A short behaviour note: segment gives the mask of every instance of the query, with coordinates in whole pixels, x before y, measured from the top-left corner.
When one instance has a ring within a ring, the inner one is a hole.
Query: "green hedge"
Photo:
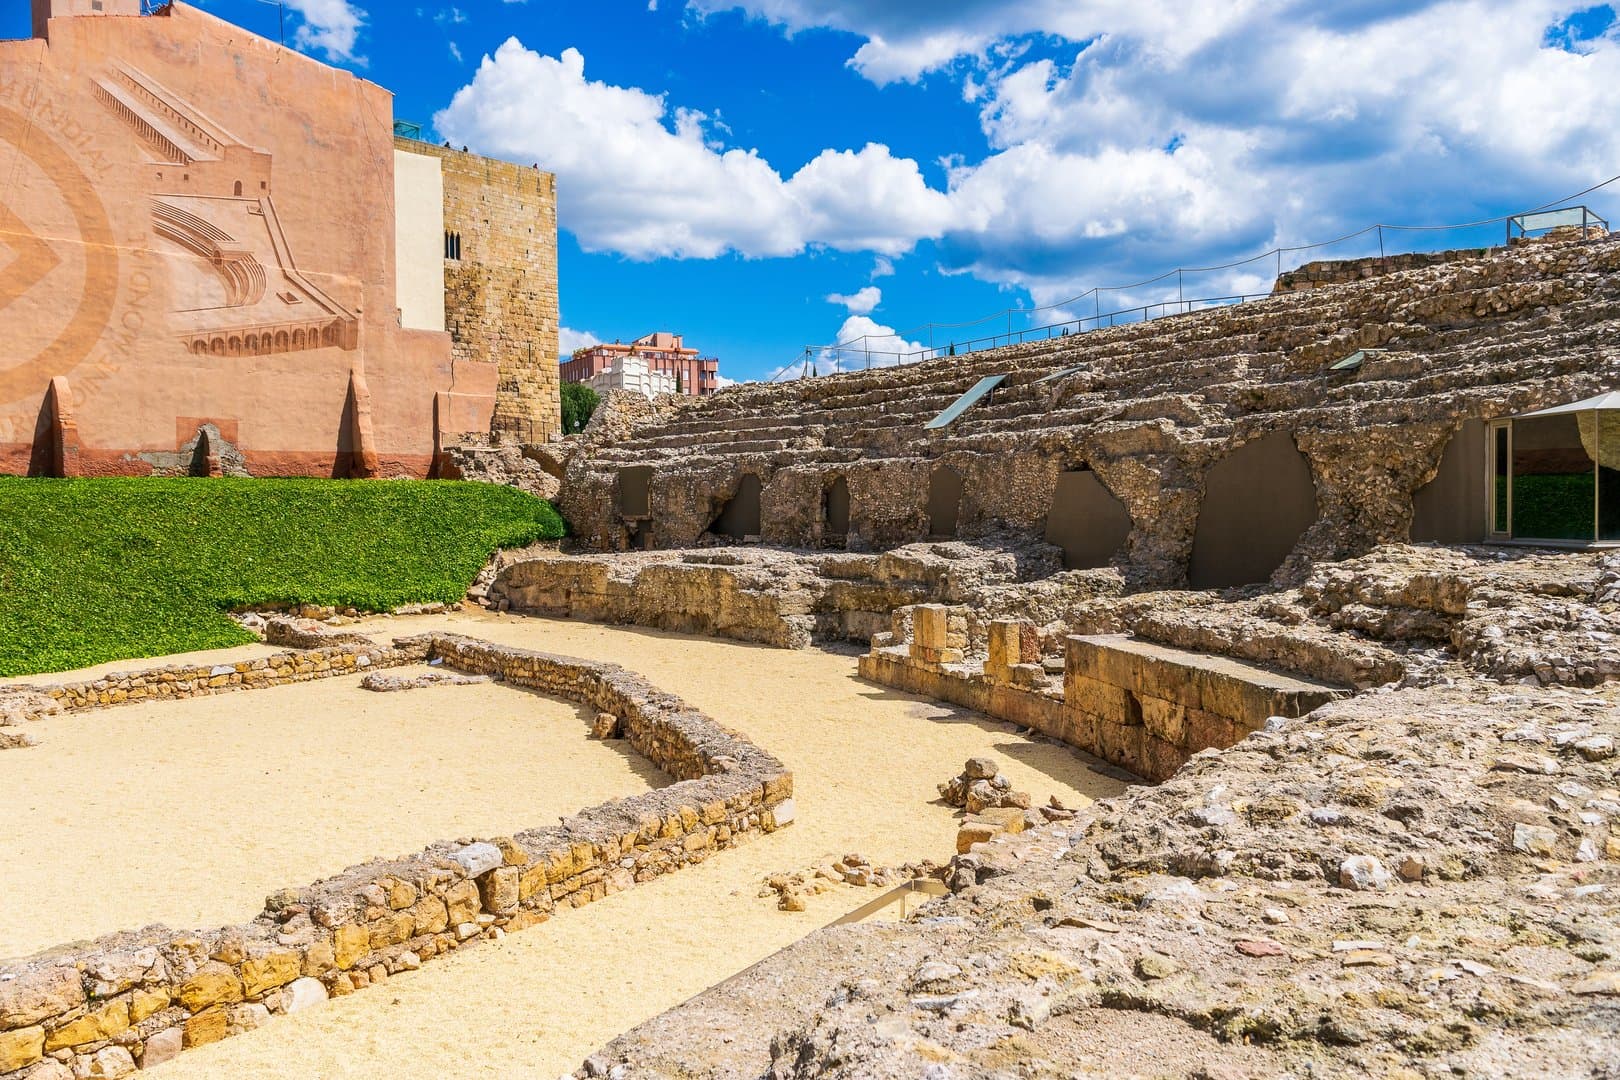
[[[63,480],[0,478],[0,676],[56,671],[116,660],[234,645],[253,640],[224,613],[246,607],[307,603],[385,610],[408,603],[457,601],[495,549],[562,537],[565,524],[551,504],[509,487],[457,482],[135,478]]]
[[[1595,480],[1591,472],[1576,474],[1528,474],[1515,476],[1513,490],[1513,535],[1518,538],[1581,541],[1592,542],[1594,534],[1594,502]]]

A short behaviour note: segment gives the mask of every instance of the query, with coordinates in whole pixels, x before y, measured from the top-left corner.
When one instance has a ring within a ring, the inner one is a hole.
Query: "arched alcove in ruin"
[[[957,532],[961,501],[963,496],[963,485],[960,475],[953,469],[947,466],[938,466],[933,470],[930,479],[926,508],[929,519],[929,535],[939,537],[954,537]]]
[[[1485,536],[1487,513],[1485,423],[1471,418],[1449,440],[1434,478],[1414,494],[1411,540],[1453,544],[1481,542]]]
[[[714,534],[740,540],[748,536],[758,536],[761,532],[761,483],[759,477],[751,472],[741,476],[736,492],[726,504],[709,528]]]
[[[1087,464],[1076,469],[1063,471],[1058,476],[1046,522],[1045,537],[1047,542],[1063,549],[1065,569],[1086,569],[1106,566],[1128,537],[1132,523],[1127,509],[1101,482]]]
[[[1240,446],[1207,473],[1188,576],[1193,588],[1210,588],[1266,582],[1317,517],[1316,494],[1308,463],[1289,432],[1276,432]]]
[[[839,538],[846,537],[849,531],[851,499],[847,479],[840,474],[824,491],[823,502],[824,537]]]
[[[650,516],[650,483],[653,471],[652,466],[628,466],[618,470],[618,513],[623,518],[642,518]]]

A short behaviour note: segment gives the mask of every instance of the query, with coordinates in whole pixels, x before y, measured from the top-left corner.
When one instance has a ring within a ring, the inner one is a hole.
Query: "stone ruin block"
[[[911,658],[921,664],[936,665],[963,662],[967,640],[967,633],[965,612],[945,605],[925,604],[912,608],[912,635]]]
[[[1036,690],[1041,688],[1045,682],[1046,674],[1044,667],[1038,663],[1021,663],[1012,665],[1009,669],[1010,682],[1013,686],[1028,690]]]
[[[1023,665],[1034,665],[1038,670],[1040,658],[1039,632],[1032,623],[1018,620],[995,620],[989,626],[988,657],[984,673],[994,682],[1005,683],[1014,682],[1013,667]]]

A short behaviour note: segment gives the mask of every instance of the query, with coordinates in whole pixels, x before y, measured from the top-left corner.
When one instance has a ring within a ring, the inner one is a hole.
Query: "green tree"
[[[566,382],[561,385],[561,409],[563,429],[566,434],[576,434],[582,432],[599,404],[600,398],[594,389],[581,383]]]

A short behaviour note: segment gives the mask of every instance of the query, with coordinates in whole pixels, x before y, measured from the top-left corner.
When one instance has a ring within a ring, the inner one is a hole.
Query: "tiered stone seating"
[[[1487,418],[1571,399],[1620,383],[1614,345],[1620,321],[1620,239],[1535,244],[1354,283],[910,365],[724,390],[638,424],[625,439],[582,447],[570,467],[563,508],[585,544],[614,549],[630,535],[615,514],[617,471],[628,465],[652,465],[652,520],[637,535],[663,547],[698,543],[746,473],[761,480],[763,539],[782,544],[886,546],[922,538],[941,517],[930,510],[931,477],[946,467],[962,478],[958,530],[1014,529],[1041,534],[1058,470],[1089,466],[1130,512],[1135,529],[1116,564],[1154,580],[1175,581],[1185,570],[1206,472],[1228,452],[1272,432],[1289,432],[1308,459],[1317,488],[1321,525],[1302,538],[1300,556],[1353,553],[1373,542],[1404,539],[1412,491],[1430,479],[1448,439],[1465,418]],[[938,432],[922,428],[984,375],[1008,376],[993,395]],[[852,494],[848,537],[828,534],[824,492],[841,476]],[[1372,349],[1359,371],[1332,372],[1328,365],[1359,349]]]

